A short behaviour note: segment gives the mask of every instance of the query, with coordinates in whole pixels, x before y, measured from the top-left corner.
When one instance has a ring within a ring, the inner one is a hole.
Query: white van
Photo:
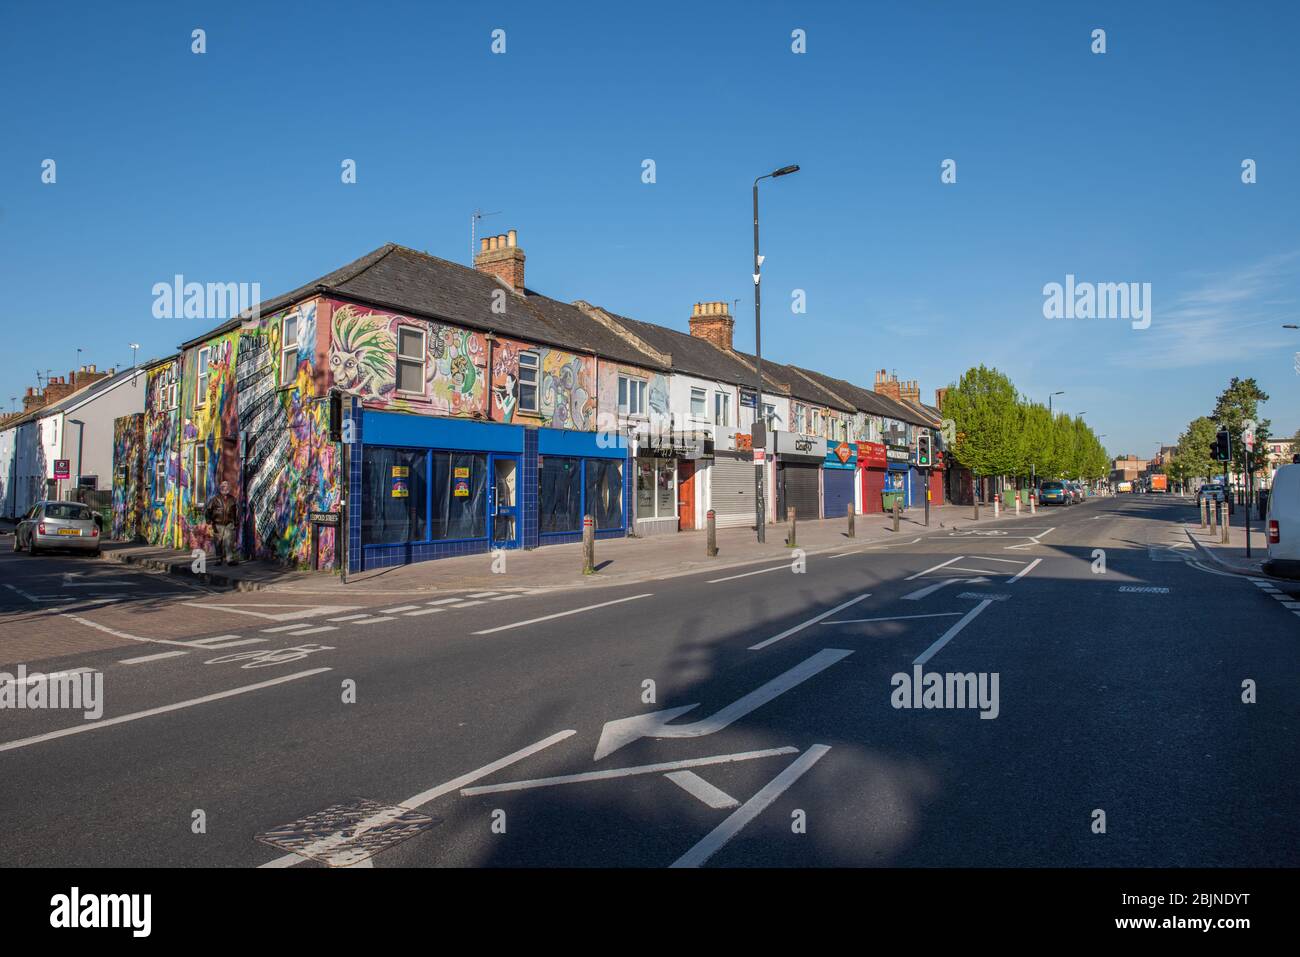
[[[1262,567],[1266,574],[1288,578],[1300,578],[1300,464],[1284,465],[1276,471],[1268,498],[1268,509],[1266,519],[1266,534],[1268,545],[1268,556]]]

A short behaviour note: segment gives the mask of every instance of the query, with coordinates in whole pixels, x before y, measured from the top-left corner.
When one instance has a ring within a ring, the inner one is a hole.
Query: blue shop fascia
[[[583,515],[593,516],[597,538],[626,537],[631,495],[631,477],[626,439],[617,434],[554,429],[364,409],[351,401],[343,416],[351,422],[348,448],[348,568],[351,573],[443,557],[540,546],[581,540]]]

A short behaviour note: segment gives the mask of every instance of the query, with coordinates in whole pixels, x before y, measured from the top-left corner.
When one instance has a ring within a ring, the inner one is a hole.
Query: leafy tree
[[[1246,420],[1256,421],[1255,441],[1257,449],[1270,440],[1270,420],[1259,420],[1258,406],[1260,402],[1267,402],[1269,398],[1258,385],[1253,377],[1244,379],[1233,377],[1228,387],[1219,395],[1214,408],[1214,419],[1230,432],[1232,451],[1232,470],[1243,474],[1247,471],[1246,450],[1242,440],[1243,424]],[[1266,457],[1258,455],[1252,456],[1251,471],[1258,471],[1266,465]]]
[[[1211,453],[1218,427],[1212,419],[1202,416],[1191,421],[1186,431],[1180,435],[1177,445],[1176,461],[1184,481],[1189,481],[1193,478],[1202,477],[1208,482],[1216,465]]]
[[[1019,434],[1018,396],[1010,381],[1004,374],[982,365],[967,371],[956,385],[951,386],[945,399],[944,414],[954,419],[957,435],[952,452],[956,461],[977,475],[989,476],[1016,472],[1020,463],[1022,440]]]

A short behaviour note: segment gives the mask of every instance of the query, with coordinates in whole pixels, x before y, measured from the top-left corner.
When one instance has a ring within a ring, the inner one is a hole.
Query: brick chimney
[[[41,391],[33,387],[28,387],[23,398],[23,413],[28,412],[36,408],[43,406],[46,402],[44,395]]]
[[[935,408],[942,410],[948,391],[948,387],[943,387],[935,389]]]
[[[875,371],[874,391],[898,401],[902,401],[901,387],[896,375],[888,373],[884,369]]]
[[[920,404],[920,390],[917,380],[908,380],[901,383],[900,393],[902,400]]]
[[[734,321],[725,301],[695,303],[689,323],[690,334],[695,337],[702,338],[727,351],[732,351]]]
[[[62,376],[56,376],[49,379],[44,390],[45,404],[51,404],[59,401],[71,394],[77,388],[74,382],[76,373],[71,371],[67,380]]]
[[[482,239],[480,250],[475,256],[475,268],[479,271],[493,275],[508,284],[519,293],[525,291],[525,255],[521,248],[517,246],[517,231],[511,228],[507,233]]]

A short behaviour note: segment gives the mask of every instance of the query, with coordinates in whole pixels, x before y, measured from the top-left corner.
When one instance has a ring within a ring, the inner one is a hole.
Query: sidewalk
[[[1267,577],[1262,570],[1262,563],[1267,557],[1267,541],[1264,520],[1254,516],[1254,511],[1238,504],[1231,516],[1228,530],[1230,539],[1226,544],[1221,541],[1222,530],[1216,527],[1212,534],[1210,528],[1200,528],[1199,516],[1184,525],[1189,538],[1197,548],[1198,553],[1223,570],[1243,575]],[[1246,558],[1246,517],[1251,514],[1250,523],[1251,557]]]
[[[271,590],[280,592],[406,594],[475,590],[587,588],[657,580],[709,570],[723,571],[766,562],[791,560],[792,549],[785,545],[787,525],[767,525],[765,543],[759,544],[751,527],[718,529],[718,556],[707,558],[705,532],[693,531],[639,538],[599,540],[595,544],[596,575],[582,575],[582,545],[575,543],[505,552],[505,573],[493,573],[493,555],[486,553],[368,571],[352,576],[345,586],[337,574],[298,571],[263,561],[223,567],[209,561],[206,576],[192,573],[190,552],[140,545],[104,542],[103,559],[189,576],[202,583],[246,591]],[[903,515],[897,535],[892,530],[892,517],[880,514],[856,516],[856,538],[847,538],[847,518],[798,522],[796,545],[808,555],[849,547],[914,541],[921,534],[987,524],[1017,517],[1013,511],[994,519],[992,505],[980,507],[980,521],[973,521],[971,506],[932,506],[929,529],[923,525],[923,509],[913,507]]]

